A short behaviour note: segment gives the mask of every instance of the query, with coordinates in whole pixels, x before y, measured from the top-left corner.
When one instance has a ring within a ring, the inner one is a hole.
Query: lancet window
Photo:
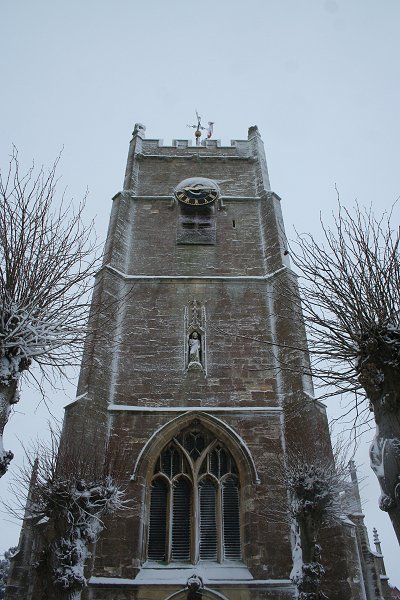
[[[148,554],[150,560],[165,562],[185,562],[196,563],[200,560],[221,562],[229,560],[239,560],[241,556],[239,503],[240,499],[238,471],[232,455],[217,438],[201,427],[192,426],[173,439],[162,451],[156,463],[151,484],[151,493]]]

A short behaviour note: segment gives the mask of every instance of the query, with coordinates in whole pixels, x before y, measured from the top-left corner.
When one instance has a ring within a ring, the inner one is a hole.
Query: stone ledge
[[[110,577],[98,577],[92,576],[87,583],[89,587],[101,586],[114,587],[123,587],[127,586],[131,587],[152,586],[173,586],[185,584],[188,578],[188,574],[194,571],[203,575],[203,571],[199,569],[186,570],[182,569],[183,573],[175,579],[164,579],[158,578],[151,581],[147,580],[140,580],[139,576],[135,579],[129,579]],[[247,579],[227,580],[219,579],[221,580],[203,578],[206,583],[221,586],[242,587],[246,589],[258,587],[287,590],[296,590],[292,581],[288,579],[276,580],[263,580]],[[159,571],[156,576],[159,577]]]
[[[189,412],[239,412],[243,413],[248,412],[280,413],[283,409],[281,407],[261,406],[198,406],[143,406],[116,404],[109,404],[107,410],[111,412],[116,412],[120,411],[125,412],[180,412],[184,413]]]
[[[286,271],[291,272],[285,265],[273,272],[262,275],[240,275],[236,276],[222,275],[160,275],[162,274],[154,275],[130,275],[122,272],[109,264],[106,264],[99,269],[98,273],[104,270],[108,271],[113,274],[117,275],[125,280],[146,281],[169,281],[173,282],[178,281],[189,281],[193,282],[200,281],[242,282],[265,282],[274,278],[278,275]]]
[[[253,156],[248,156],[244,155],[240,156],[236,155],[227,155],[219,154],[221,155],[201,154],[169,154],[158,154],[136,153],[135,158],[140,161],[146,159],[167,160],[181,159],[190,160],[203,160],[207,161],[211,160],[226,161],[242,161],[253,162],[257,161],[257,158]]]

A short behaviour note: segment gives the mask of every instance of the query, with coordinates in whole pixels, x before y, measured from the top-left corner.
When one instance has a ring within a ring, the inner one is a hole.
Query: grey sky
[[[399,170],[399,79],[400,71],[399,40],[400,3],[396,0],[202,0],[114,0],[109,2],[98,0],[18,0],[0,3],[0,56],[2,79],[0,123],[0,158],[3,166],[13,142],[19,149],[22,162],[28,165],[33,157],[37,163],[50,164],[63,146],[60,187],[68,185],[68,195],[80,199],[89,187],[87,217],[95,217],[99,238],[104,239],[112,198],[122,185],[129,139],[136,120],[147,126],[147,137],[163,138],[166,145],[173,139],[193,136],[186,125],[193,122],[196,107],[205,120],[215,120],[215,136],[228,145],[231,139],[247,138],[247,127],[257,123],[265,142],[272,189],[281,196],[288,236],[293,235],[293,230],[317,232],[320,210],[328,219],[336,200],[334,184],[338,186],[343,204],[373,204],[377,211],[391,206],[400,193]],[[372,473],[363,492],[366,501],[367,526],[378,526],[390,579],[400,588],[399,551],[387,516],[376,508],[378,492]],[[18,410],[26,416],[15,414],[6,433],[5,445],[21,455],[20,445],[15,436],[27,439],[36,426],[43,430],[47,416],[42,408],[29,417],[37,403],[31,391],[25,387]],[[17,541],[17,528],[1,527],[0,551]],[[57,405],[64,401],[61,394],[51,394],[55,413],[62,414]],[[369,467],[365,464],[362,470],[369,475]],[[367,462],[365,449],[360,460]]]

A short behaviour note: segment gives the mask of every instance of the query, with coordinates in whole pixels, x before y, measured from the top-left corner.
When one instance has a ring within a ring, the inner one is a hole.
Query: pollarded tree
[[[33,166],[26,174],[21,174],[17,153],[14,149],[7,171],[0,173],[0,478],[5,472],[14,455],[3,448],[3,433],[12,407],[19,399],[18,389],[21,376],[35,362],[48,380],[54,381],[54,376],[64,371],[65,367],[78,362],[89,308],[87,295],[95,265],[92,224],[85,226],[82,220],[83,203],[74,211],[71,206],[56,200],[56,170],[58,158],[47,174],[43,169],[36,172]]]
[[[289,449],[285,461],[270,465],[271,474],[276,485],[288,492],[289,502],[288,508],[278,503],[265,507],[264,515],[268,521],[285,523],[291,528],[293,565],[290,577],[298,587],[298,600],[323,600],[327,598],[321,588],[324,584],[323,578],[325,571],[323,560],[324,549],[321,545],[325,530],[342,522],[343,516],[353,514],[357,505],[354,500],[353,487],[350,482],[345,450],[338,442],[333,455],[323,456],[320,452],[315,458],[313,449],[303,447]]]
[[[87,584],[85,573],[91,554],[91,548],[105,527],[104,519],[129,508],[125,490],[121,485],[122,474],[110,462],[109,448],[105,449],[104,456],[100,457],[95,451],[89,454],[84,450],[82,442],[75,439],[66,439],[60,446],[60,432],[51,430],[49,443],[38,442],[30,449],[25,449],[25,463],[18,470],[11,481],[12,503],[3,505],[11,516],[24,522],[23,532],[17,554],[17,570],[22,567],[26,572],[35,597],[44,597],[50,600],[75,600],[81,597],[80,593]],[[13,565],[11,565],[11,583],[14,579]],[[28,564],[25,559],[27,552],[31,552]],[[33,533],[35,538],[33,548],[31,544]]]
[[[299,235],[297,252],[293,252],[294,263],[301,271],[301,293],[313,364],[313,374],[320,383],[329,387],[328,395],[344,394],[354,399],[352,407],[361,421],[372,410],[376,425],[376,434],[370,450],[371,465],[379,480],[382,492],[380,503],[381,510],[387,510],[400,543],[400,291],[399,230],[391,225],[391,213],[376,219],[372,211],[358,208],[350,211],[340,206],[332,228],[323,226],[324,239],[320,244],[310,235]]]

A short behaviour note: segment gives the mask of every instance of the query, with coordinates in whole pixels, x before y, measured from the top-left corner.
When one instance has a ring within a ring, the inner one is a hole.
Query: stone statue
[[[189,365],[195,363],[200,364],[200,351],[201,345],[199,335],[195,330],[189,338]]]

